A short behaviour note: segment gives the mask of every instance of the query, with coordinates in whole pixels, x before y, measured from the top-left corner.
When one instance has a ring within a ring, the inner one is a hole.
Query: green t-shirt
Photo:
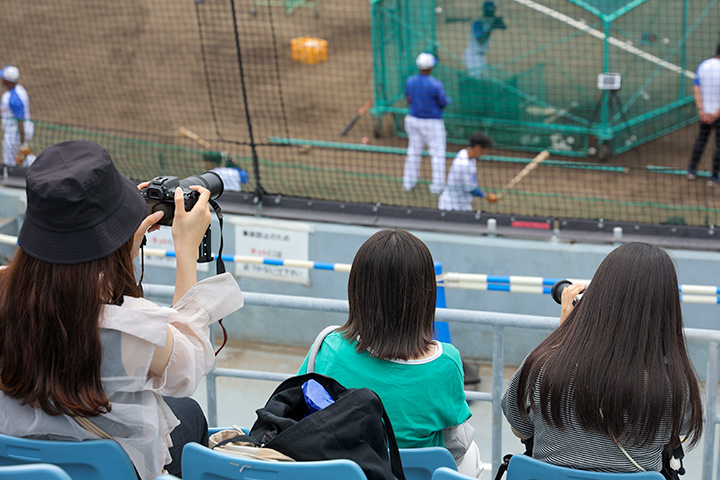
[[[464,381],[462,364],[459,353],[451,344],[436,342],[436,354],[426,359],[405,361],[387,361],[371,356],[368,352],[358,353],[355,347],[357,342],[347,342],[339,332],[332,332],[327,336],[318,353],[315,365],[315,372],[333,378],[346,388],[369,388],[379,395],[387,412],[400,448],[414,448],[436,446],[444,446],[442,430],[465,422],[471,415],[464,393]],[[297,374],[306,374],[308,359],[307,355]]]

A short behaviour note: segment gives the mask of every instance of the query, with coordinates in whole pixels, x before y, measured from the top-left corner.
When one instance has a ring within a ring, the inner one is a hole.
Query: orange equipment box
[[[299,37],[291,40],[291,59],[294,61],[311,65],[327,61],[328,57],[327,46],[327,41],[322,39],[309,37]]]

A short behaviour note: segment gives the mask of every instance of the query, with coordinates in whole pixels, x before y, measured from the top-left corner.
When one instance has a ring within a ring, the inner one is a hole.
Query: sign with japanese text
[[[233,217],[229,221],[235,225],[235,255],[252,256],[282,260],[308,260],[309,252],[309,235],[314,229],[310,224],[299,222],[292,222],[246,217]],[[258,278],[297,283],[309,286],[310,282],[309,270],[304,268],[259,264],[236,263],[235,274],[240,277]]]

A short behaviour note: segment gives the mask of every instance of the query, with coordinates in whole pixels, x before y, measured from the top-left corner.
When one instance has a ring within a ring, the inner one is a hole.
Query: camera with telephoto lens
[[[191,176],[181,180],[173,176],[158,176],[151,180],[148,186],[142,189],[141,193],[146,200],[148,215],[160,210],[164,213],[163,218],[157,223],[160,225],[171,226],[173,221],[175,208],[174,199],[175,191],[178,186],[182,189],[186,211],[190,211],[197,201],[200,195],[198,191],[188,188],[193,185],[203,186],[210,191],[210,199],[214,200],[222,195],[224,188],[222,179],[214,172],[209,171],[199,175]]]
[[[190,211],[197,202],[200,196],[199,192],[190,188],[190,186],[197,185],[207,188],[210,192],[210,200],[214,200],[222,195],[224,188],[223,182],[219,175],[214,172],[208,171],[200,175],[193,175],[181,180],[173,176],[158,176],[151,180],[148,186],[142,189],[141,193],[146,201],[148,215],[161,210],[164,215],[157,225],[172,226],[175,210],[174,195],[177,187],[182,188],[185,210]],[[199,248],[198,262],[207,262],[212,261],[211,246],[211,232],[209,226]]]
[[[562,294],[565,288],[573,284],[568,280],[564,279],[556,282],[553,286],[550,293],[553,300],[558,304],[562,304]],[[572,304],[574,307],[582,297],[585,290],[583,290],[572,300]]]

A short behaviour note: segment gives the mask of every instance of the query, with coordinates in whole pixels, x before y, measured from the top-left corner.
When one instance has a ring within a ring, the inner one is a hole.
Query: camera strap
[[[223,217],[221,209],[218,203],[214,199],[209,199],[209,204],[213,209],[218,219],[220,227],[220,242],[219,249],[216,261],[216,274],[221,274],[227,272],[222,258],[223,246]]]
[[[219,275],[226,272],[225,264],[222,258],[224,237],[223,234],[223,217],[221,209],[217,202],[214,200],[210,199],[209,203],[217,216],[220,227],[220,243],[216,261],[216,274]],[[215,352],[216,357],[227,343],[228,337],[227,332],[222,322],[222,318],[218,322],[221,327],[223,335],[223,342]]]

